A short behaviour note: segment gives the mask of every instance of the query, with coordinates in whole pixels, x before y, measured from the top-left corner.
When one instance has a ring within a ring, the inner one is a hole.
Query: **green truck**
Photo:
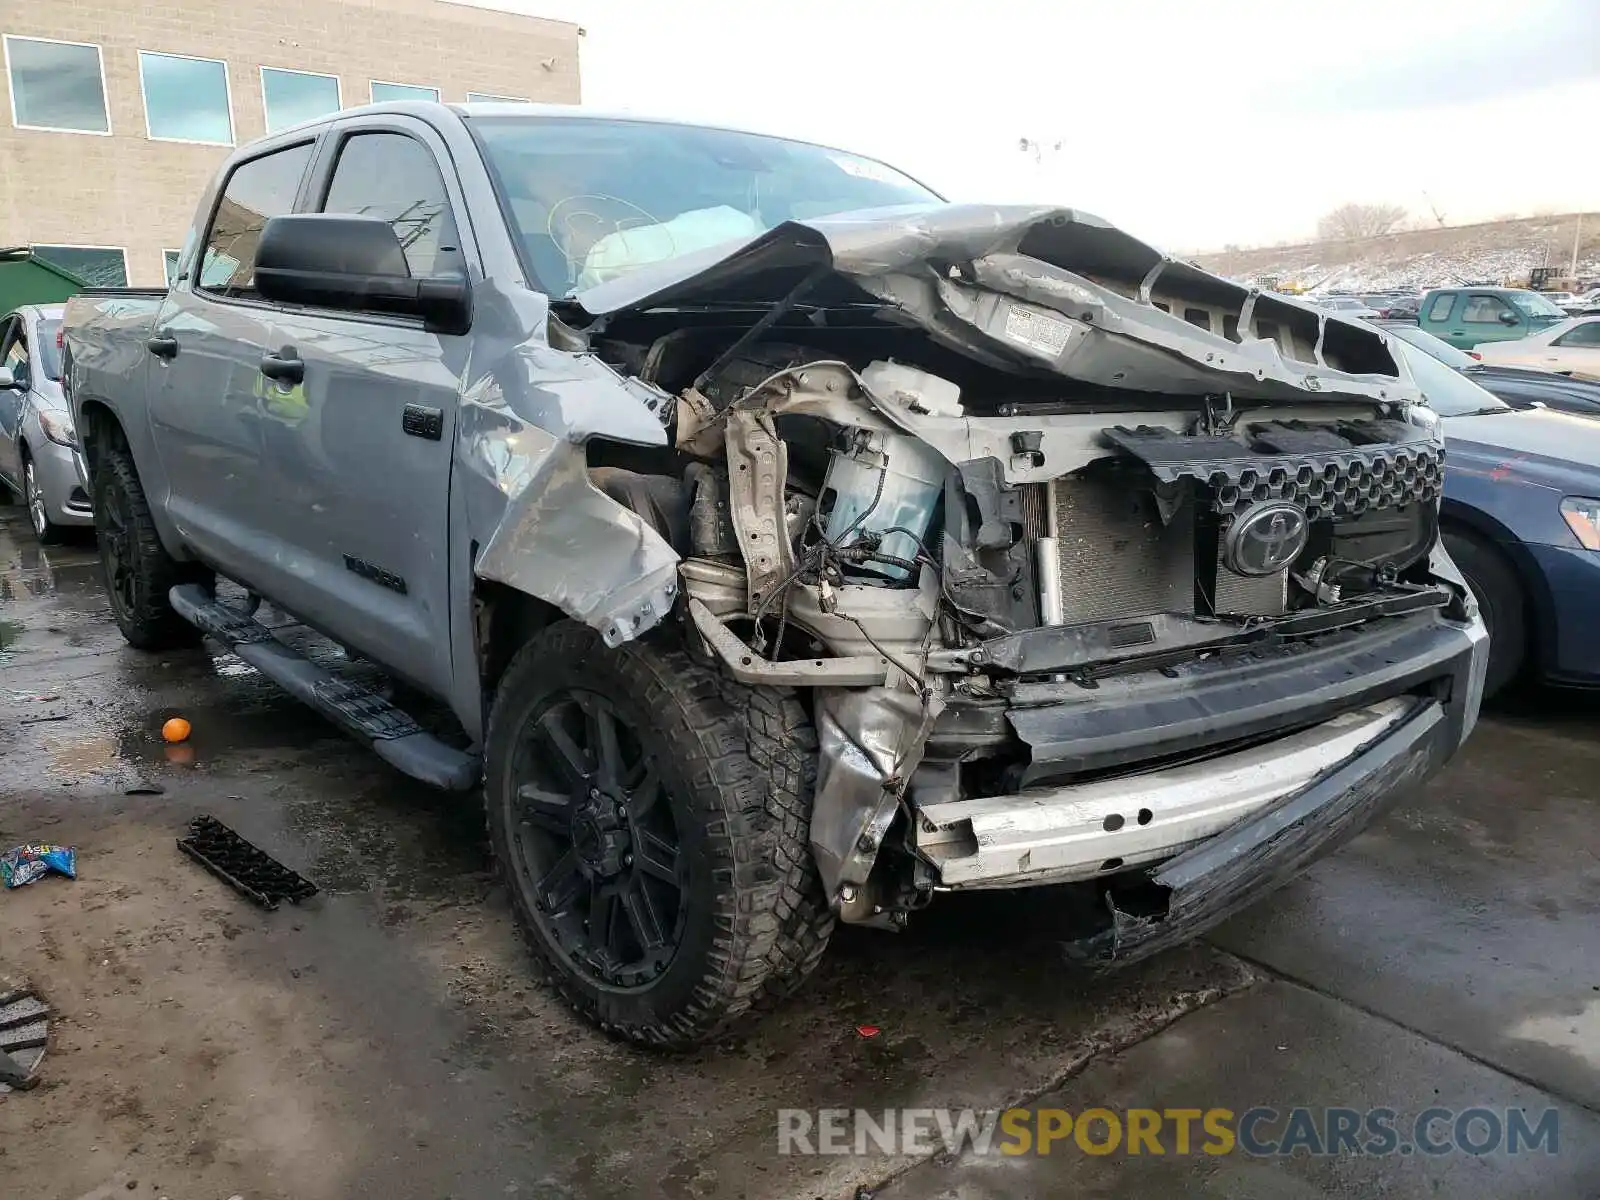
[[[1525,289],[1486,287],[1433,289],[1424,296],[1417,319],[1420,328],[1464,350],[1486,342],[1522,339],[1566,317],[1566,313],[1539,293]]]

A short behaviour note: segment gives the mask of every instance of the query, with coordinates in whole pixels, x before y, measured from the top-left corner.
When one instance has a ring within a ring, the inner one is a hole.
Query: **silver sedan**
[[[57,340],[63,310],[62,306],[23,306],[0,320],[0,481],[21,496],[28,507],[30,522],[41,543],[59,540],[66,526],[92,526],[92,505],[74,465],[75,429],[60,383],[61,353]]]

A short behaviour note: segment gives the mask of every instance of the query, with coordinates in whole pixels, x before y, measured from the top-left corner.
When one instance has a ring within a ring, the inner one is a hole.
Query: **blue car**
[[[1402,350],[1434,411],[1444,420],[1447,468],[1441,518],[1447,548],[1477,597],[1492,640],[1485,695],[1524,675],[1555,684],[1600,686],[1600,627],[1593,617],[1600,604],[1600,419],[1543,408],[1513,409],[1460,372],[1408,345]]]

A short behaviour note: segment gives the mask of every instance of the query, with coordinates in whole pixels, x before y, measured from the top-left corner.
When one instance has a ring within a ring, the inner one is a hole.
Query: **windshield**
[[[1424,353],[1455,370],[1462,371],[1480,364],[1471,356],[1416,326],[1398,326],[1382,326],[1386,332],[1420,350]]]
[[[1564,319],[1567,315],[1564,311],[1539,294],[1527,291],[1513,291],[1508,293],[1509,301],[1523,312],[1532,317],[1548,317]]]
[[[471,120],[497,181],[507,218],[519,241],[526,268],[546,291],[559,297],[644,267],[723,243],[743,241],[785,221],[861,209],[938,203],[939,197],[906,176],[874,160],[810,144],[745,133],[644,121],[507,116]]]
[[[61,375],[61,359],[56,340],[62,324],[61,319],[44,319],[39,322],[37,328],[37,348],[43,373],[50,380],[59,382]]]
[[[1478,385],[1437,359],[1408,344],[1397,347],[1408,365],[1429,406],[1442,417],[1452,417],[1513,411],[1509,407]]]

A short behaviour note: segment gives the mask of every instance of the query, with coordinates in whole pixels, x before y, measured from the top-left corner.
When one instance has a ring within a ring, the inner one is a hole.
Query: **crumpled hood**
[[[571,299],[593,318],[652,308],[722,303],[777,304],[808,279],[830,273],[846,284],[857,301],[883,301],[944,345],[990,365],[1030,373],[1054,372],[1098,386],[1189,395],[1230,393],[1238,397],[1284,398],[1285,390],[1372,400],[1419,400],[1408,369],[1395,361],[1379,331],[1279,296],[1250,289],[1165,255],[1097,217],[1074,210],[1034,206],[922,205],[859,211],[782,224],[753,237],[683,255],[577,292]]]

